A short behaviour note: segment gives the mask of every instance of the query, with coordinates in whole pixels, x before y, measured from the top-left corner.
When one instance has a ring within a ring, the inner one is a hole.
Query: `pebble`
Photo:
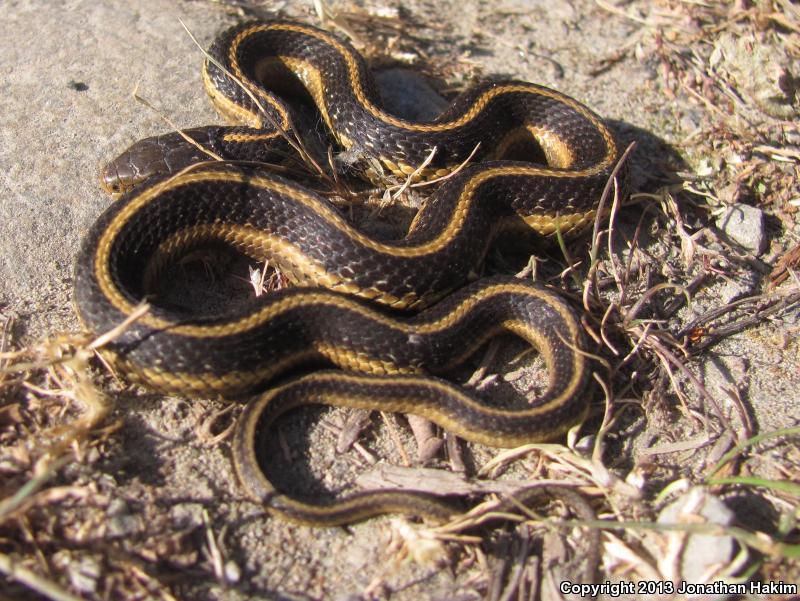
[[[204,524],[204,515],[203,517],[204,506],[199,503],[184,503],[173,506],[170,510],[170,517],[177,526],[182,528],[191,527],[198,527]]]
[[[730,561],[735,545],[733,537],[727,535],[689,534],[680,559],[680,578],[686,582],[703,583],[707,577],[714,569],[726,564]],[[695,516],[702,516],[706,523],[728,526],[733,520],[734,514],[720,499],[712,495],[703,487],[695,487],[662,510],[658,518],[658,523],[697,523]]]
[[[383,100],[384,106],[388,112],[405,119],[422,122],[433,120],[448,106],[448,102],[439,95],[425,77],[413,71],[400,68],[393,68],[375,73],[376,84]]]
[[[71,562],[68,568],[68,573],[71,585],[79,592],[85,594],[91,594],[96,593],[97,589],[98,581],[102,571],[101,567],[97,560],[91,557],[82,557],[79,561]]]
[[[130,513],[130,509],[127,503],[121,499],[113,499],[106,510],[107,520],[107,531],[109,536],[114,538],[128,536],[143,529],[141,521],[137,516]]]
[[[716,226],[721,230],[728,240],[740,246],[749,252],[757,256],[763,254],[767,247],[767,240],[764,213],[759,209],[739,202],[730,206],[716,221]]]

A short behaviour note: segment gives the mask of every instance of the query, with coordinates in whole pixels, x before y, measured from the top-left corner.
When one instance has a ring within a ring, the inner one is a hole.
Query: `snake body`
[[[154,301],[150,312],[129,327],[103,351],[130,376],[164,391],[233,397],[262,393],[245,408],[234,442],[234,460],[241,482],[272,512],[297,521],[319,525],[342,523],[394,511],[442,518],[453,510],[426,495],[398,492],[362,493],[331,505],[307,505],[276,492],[260,469],[256,440],[278,415],[300,404],[317,403],[418,413],[473,441],[501,447],[554,438],[585,417],[588,374],[580,326],[570,308],[545,287],[506,277],[486,278],[465,286],[496,237],[523,226],[545,235],[578,231],[594,219],[600,194],[619,155],[618,144],[603,121],[580,103],[553,90],[523,82],[488,83],[464,93],[436,121],[411,123],[383,112],[364,61],[349,45],[326,32],[301,24],[277,21],[245,23],[220,34],[202,71],[206,87],[220,113],[243,125],[192,129],[188,135],[228,160],[183,171],[182,167],[203,157],[176,134],[143,140],[114,160],[103,173],[108,189],[134,189],[103,212],[84,239],[76,264],[75,291],[78,314],[88,329],[99,334],[131,315],[142,298]],[[284,89],[302,88],[313,101],[337,142],[373,166],[404,177],[430,158],[421,178],[447,174],[478,147],[477,162],[451,176],[421,208],[405,238],[394,241],[375,240],[352,226],[326,199],[259,166],[230,161],[263,159],[286,151],[284,133],[298,133],[291,109],[262,82],[287,70],[295,77]],[[215,317],[188,315],[160,305],[149,295],[163,268],[193,248],[214,242],[227,244],[258,260],[268,260],[302,286],[261,297],[246,307]],[[503,331],[515,334],[539,349],[550,371],[550,387],[526,409],[507,410],[486,407],[462,389],[434,377],[463,362],[493,336]],[[523,135],[536,141],[542,164],[501,159]],[[292,370],[317,364],[336,365],[348,372],[314,372],[267,390],[267,385]],[[260,109],[224,71],[243,81],[259,101]]]

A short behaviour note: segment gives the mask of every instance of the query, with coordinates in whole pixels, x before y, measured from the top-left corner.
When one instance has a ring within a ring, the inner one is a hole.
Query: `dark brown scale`
[[[562,170],[553,169],[533,178],[518,174],[527,163],[487,162],[468,167],[447,181],[421,209],[412,231],[404,238],[375,249],[373,243],[359,241],[356,231],[344,223],[320,218],[320,212],[336,213],[327,201],[298,186],[252,166],[212,165],[192,172],[201,179],[175,187],[143,206],[124,223],[112,241],[109,270],[115,287],[133,305],[149,294],[142,278],[154,261],[161,261],[156,250],[164,240],[202,224],[244,226],[288,240],[303,256],[300,268],[313,265],[361,290],[364,296],[402,309],[417,309],[429,305],[465,283],[471,273],[477,272],[494,236],[500,233],[495,223],[513,224],[515,216],[589,210],[599,195],[611,164],[586,177],[557,177]],[[508,118],[517,123],[534,122],[544,129],[557,129],[560,140],[575,152],[574,167],[583,168],[608,159],[617,150],[606,146],[614,141],[586,116],[592,113],[570,107],[567,99],[552,92],[537,94],[532,84],[513,84],[527,86],[532,94],[516,92],[497,96],[467,124],[467,130],[440,132],[435,136],[448,136],[449,143],[441,147],[456,148],[469,129],[480,132]],[[363,106],[364,99],[355,97],[347,77],[327,77],[346,69],[342,53],[304,33],[268,31],[247,37],[236,58],[248,78],[256,75],[259,62],[271,53],[311,60],[326,76],[326,93],[335,98],[328,110],[334,122],[357,123],[369,132],[362,120],[384,127]],[[84,242],[76,275],[78,306],[87,325],[97,332],[109,329],[124,318],[104,296],[93,269],[95,246],[113,218],[162,180],[157,180],[111,206],[98,220]],[[483,92],[502,84],[486,84],[462,95],[436,122],[458,118]],[[220,143],[220,136],[230,128],[192,129],[191,136],[219,151],[231,151]],[[219,60],[227,61],[230,39],[255,26],[249,23],[224,32],[212,50]],[[414,146],[431,133],[390,125],[387,136]],[[248,184],[252,177],[273,178],[293,191],[284,195]],[[356,62],[368,102],[377,102],[370,77],[360,58]],[[297,269],[296,258],[256,255],[289,272]],[[427,251],[405,256],[404,251],[418,249],[439,239],[446,231],[453,235]],[[223,90],[227,77],[210,64],[207,75]],[[151,147],[166,148],[173,135],[152,139]],[[185,252],[210,241],[200,237],[181,249]],[[463,222],[453,224],[454,207],[462,206]],[[484,179],[484,174],[502,168],[510,171]],[[463,191],[480,178],[470,197]],[[169,166],[179,162],[168,155],[163,163]],[[232,91],[231,100],[245,102]],[[304,197],[311,198],[311,205],[297,200]],[[305,272],[298,274],[302,281],[311,276]],[[194,156],[192,150],[175,155]],[[345,44],[345,52],[354,52]]]
[[[405,308],[418,308],[429,304],[466,282],[470,273],[478,271],[493,237],[503,232],[492,227],[498,220],[535,211],[530,205],[548,210],[554,206],[567,207],[576,197],[587,192],[587,181],[553,180],[546,177],[528,178],[512,175],[491,178],[476,188],[474,198],[465,204],[468,208],[461,226],[456,229],[451,223],[455,205],[459,203],[464,185],[485,170],[503,164],[491,162],[468,168],[446,182],[420,211],[415,228],[403,240],[383,243],[385,250],[357,241],[350,226],[336,224],[320,217],[315,205],[337,212],[328,201],[297,185],[251,166],[212,165],[195,171],[196,175],[224,173],[247,178],[259,176],[282,182],[304,196],[315,199],[314,206],[307,206],[291,195],[283,196],[268,190],[234,182],[199,181],[185,184],[161,195],[131,218],[114,242],[115,271],[120,275],[119,286],[136,299],[145,294],[141,280],[159,244],[178,232],[197,225],[214,223],[246,226],[287,239],[308,258],[327,272],[354,283],[362,290],[378,290],[387,297],[377,299],[393,306],[392,298],[410,300]],[[159,182],[155,182],[110,206],[106,217],[98,221],[88,239],[99,236],[107,221]],[[404,256],[396,251],[418,248],[436,239],[448,228],[455,230],[451,240],[423,254]],[[291,272],[291,267],[282,256],[254,257]],[[596,188],[590,193],[599,195],[601,182],[596,180]],[[207,243],[207,239],[197,239],[196,247]]]
[[[455,518],[461,511],[443,499],[414,491],[388,490],[355,492],[343,498],[327,500],[314,499],[313,504],[299,502],[277,491],[264,476],[262,465],[253,462],[253,458],[259,459],[258,443],[267,439],[273,422],[285,412],[300,405],[313,404],[356,406],[363,404],[386,411],[408,410],[400,399],[422,411],[428,407],[441,416],[463,417],[465,410],[462,404],[448,405],[448,396],[435,406],[430,400],[440,396],[441,391],[428,389],[425,382],[451,389],[453,399],[462,394],[458,388],[444,381],[431,378],[403,381],[372,377],[361,377],[357,383],[342,372],[318,372],[313,375],[292,381],[275,392],[270,392],[248,404],[240,419],[242,425],[255,424],[252,437],[244,426],[238,427],[233,443],[234,458],[239,478],[253,498],[265,504],[270,512],[288,520],[315,526],[332,526],[356,522],[381,514],[396,513],[417,516],[439,522]],[[546,427],[542,419],[528,419],[524,411],[509,411],[504,418],[488,418],[484,415],[469,416],[470,422],[479,424],[487,432],[502,436],[508,432],[529,431],[532,437],[543,436],[539,429]],[[495,511],[512,511],[522,504],[528,505],[541,497],[551,494],[549,490],[531,489],[519,491],[515,496],[516,502],[509,500]]]
[[[553,345],[551,370],[559,375],[538,402],[544,403],[561,394],[575,377],[575,352],[559,342],[571,339],[569,324],[554,307],[561,307],[569,315],[569,311],[556,295],[509,277],[496,276],[476,282],[419,315],[393,319],[399,326],[391,327],[379,320],[385,313],[349,297],[320,289],[295,288],[273,293],[259,299],[246,309],[214,317],[197,317],[153,305],[150,315],[178,325],[210,326],[236,323],[244,317],[279,305],[287,299],[295,298],[304,301],[264,322],[221,337],[198,337],[172,334],[170,329],[154,330],[146,324],[135,323],[106,348],[137,371],[159,370],[168,365],[170,371],[201,380],[209,374],[252,373],[322,343],[345,350],[350,354],[368,357],[402,371],[440,373],[452,368],[476,351],[509,320],[522,322],[534,328]],[[116,325],[123,317],[99,291],[87,254],[79,258],[76,276],[76,301],[83,321],[93,331],[104,331]],[[419,330],[427,324],[439,322],[465,301],[486,290],[496,290],[511,284],[532,291],[530,295],[500,290],[489,298],[475,303],[448,327],[431,334]],[[141,296],[134,286],[139,267],[134,259],[114,270],[118,286],[135,302]],[[255,392],[268,383],[261,381],[245,385],[234,382],[227,391],[208,387],[206,394],[242,395]],[[304,364],[327,363],[323,355],[305,357]],[[139,247],[126,249],[129,256],[136,256],[146,242]],[[321,296],[321,300],[306,300],[311,293]],[[584,401],[576,397],[573,402],[582,405]]]
[[[559,168],[585,169],[617,154],[617,149],[608,147],[609,139],[597,128],[601,121],[586,108],[583,114],[570,106],[571,98],[528,82],[511,81],[482,83],[464,92],[437,118],[425,124],[401,121],[400,125],[387,122],[366,108],[365,103],[372,104],[380,111],[382,103],[372,77],[363,60],[348,43],[338,41],[356,64],[363,97],[356,96],[347,73],[347,63],[343,55],[329,44],[306,34],[307,29],[332,40],[330,34],[308,27],[302,32],[275,29],[288,24],[277,21],[268,23],[246,23],[232,28],[221,34],[210,49],[210,54],[229,71],[235,71],[228,50],[232,40],[245,30],[257,29],[239,45],[235,60],[245,79],[279,106],[279,111],[271,102],[261,101],[262,114],[245,91],[212,62],[206,63],[208,77],[218,95],[260,117],[264,129],[250,131],[273,131],[272,123],[288,126],[294,123],[301,138],[308,140],[315,158],[324,158],[318,135],[306,135],[313,126],[290,107],[298,100],[311,100],[301,80],[287,69],[275,69],[281,58],[299,59],[315,65],[323,79],[325,109],[330,118],[335,137],[344,136],[354,145],[355,156],[418,166],[437,148],[429,169],[451,169],[460,164],[478,147],[474,161],[490,156],[502,134],[519,127],[532,126],[556,133],[562,144],[576,150],[573,163]],[[134,146],[108,166],[103,175],[107,189],[126,190],[151,175],[175,173],[203,155],[177,136],[172,134],[145,140]],[[192,136],[226,160],[274,160],[274,151],[284,154],[288,149],[282,140],[236,144],[226,143],[222,137],[236,129],[212,126],[192,130]],[[512,86],[524,88],[527,92],[505,92],[496,96],[462,126],[430,131],[417,125],[441,125],[455,121],[467,114],[478,99],[493,89],[504,89]],[[588,206],[597,200],[586,191],[581,197],[579,206]],[[605,180],[612,165],[608,166],[594,177]],[[284,123],[284,114],[289,116],[290,124]],[[540,152],[533,160],[544,160]]]
[[[175,174],[192,165],[205,161],[217,160],[214,155],[224,160],[268,163],[280,162],[290,154],[290,147],[283,138],[277,137],[266,143],[241,142],[227,140],[226,136],[234,134],[257,135],[265,133],[262,129],[243,127],[208,126],[183,130],[183,134],[174,132],[146,138],[135,143],[103,168],[100,175],[102,185],[110,194],[129,191],[152,176],[166,174]],[[196,144],[189,141],[184,136],[191,138]],[[203,151],[197,144],[207,151]]]
[[[479,84],[456,98],[452,105],[429,124],[442,124],[457,120],[471,109],[477,99],[490,90],[510,86],[523,86],[532,93],[510,93],[497,96],[469,122],[459,128],[440,131],[414,130],[414,122],[403,126],[387,123],[365,108],[364,101],[380,108],[382,104],[371,74],[358,53],[347,42],[340,42],[355,62],[364,94],[363,98],[356,96],[347,76],[347,63],[341,53],[326,43],[303,33],[268,29],[249,36],[240,46],[236,59],[245,76],[256,85],[274,89],[275,82],[260,81],[258,76],[259,66],[266,58],[279,56],[300,59],[313,63],[324,77],[327,109],[335,133],[340,132],[356,143],[365,155],[420,165],[435,146],[438,150],[430,167],[451,167],[459,164],[482,142],[476,160],[489,155],[493,149],[492,142],[501,134],[518,126],[532,124],[558,132],[566,145],[581,149],[581,159],[572,167],[583,168],[605,156],[608,151],[604,140],[590,120],[567,107],[560,99],[537,94],[541,87],[526,82],[510,81]],[[253,110],[253,104],[240,87],[215,66],[210,64],[207,69],[219,91],[234,102]],[[254,22],[230,28],[212,47],[212,54],[231,71],[227,47],[239,32],[260,25]],[[281,26],[281,21],[263,25],[268,27]]]
[[[511,278],[490,278],[462,287],[480,267],[488,248],[505,227],[517,227],[526,219],[541,220],[543,232],[551,231],[557,216],[571,218],[564,230],[582,226],[592,214],[620,151],[611,134],[594,114],[566,96],[532,84],[513,82],[485,83],[464,93],[430,125],[447,124],[469,113],[471,105],[494,90],[502,90],[459,127],[432,128],[408,122],[390,123],[367,104],[381,105],[366,65],[345,42],[341,52],[327,42],[336,39],[313,28],[283,23],[248,24],[231,28],[218,39],[211,52],[231,69],[227,48],[236,36],[255,27],[268,30],[245,38],[234,60],[247,78],[260,86],[262,77],[274,72],[277,57],[313,62],[323,78],[322,112],[328,114],[337,139],[350,139],[360,156],[407,166],[420,165],[434,146],[438,149],[431,167],[451,168],[465,160],[480,141],[478,159],[492,155],[494,143],[524,127],[537,132],[532,159],[542,166],[532,175],[530,162],[489,161],[473,164],[447,180],[420,210],[412,230],[403,239],[381,244],[362,237],[325,199],[258,166],[221,163],[192,169],[190,177],[167,178],[206,156],[174,133],[145,140],[130,148],[104,171],[107,186],[120,189],[150,178],[100,215],[83,242],[75,271],[75,302],[85,327],[98,334],[117,326],[130,313],[112,300],[119,294],[130,307],[148,299],[152,310],[105,347],[114,361],[148,383],[167,390],[240,397],[265,388],[270,382],[258,375],[290,358],[301,358],[300,364],[273,370],[272,378],[291,368],[325,362],[374,373],[444,373],[500,331],[520,323],[527,343],[542,345],[551,375],[548,389],[527,409],[499,414],[466,402],[456,387],[442,398],[442,381],[417,377],[403,382],[376,380],[355,386],[344,376],[331,376],[325,385],[313,374],[280,388],[284,400],[268,407],[275,415],[297,404],[355,399],[350,405],[422,413],[476,442],[506,446],[556,436],[584,418],[589,369],[581,352],[583,342],[576,318],[555,294]],[[233,236],[236,249],[278,267],[308,285],[318,270],[368,298],[405,310],[427,309],[415,316],[389,318],[387,311],[332,291],[296,288],[256,299],[250,305],[213,317],[172,310],[148,286],[168,260],[215,240],[195,233],[201,225]],[[448,517],[451,509],[422,496],[393,493],[358,496],[354,505],[336,506],[316,517],[266,487],[249,452],[248,416],[264,409],[260,399],[258,409],[248,409],[233,447],[240,476],[251,492],[289,517],[318,524],[342,523],[389,511]],[[271,129],[211,127],[188,130],[189,136],[226,160],[268,161],[286,152],[286,143],[239,143],[228,137],[231,133],[264,133]],[[251,101],[214,65],[206,67],[218,105],[249,107]],[[273,95],[262,122],[288,123],[302,133],[301,118]],[[344,53],[354,58],[364,96],[358,97],[346,73]],[[307,96],[294,77],[276,87],[281,96]],[[259,236],[273,246],[291,244],[291,255],[265,253],[253,239]],[[448,325],[429,333],[425,327],[453,313]],[[181,240],[169,255],[159,250],[167,240]],[[295,304],[279,313],[272,310],[288,299]],[[179,333],[182,326],[198,326],[200,333]],[[270,320],[253,320],[264,311],[272,311]],[[101,248],[108,248],[107,265],[100,262]],[[473,301],[468,310],[455,312],[468,298]],[[286,188],[282,193],[269,188],[275,184]],[[259,233],[239,235],[243,227]],[[261,187],[255,179],[273,182]],[[300,31],[277,31],[296,26]]]

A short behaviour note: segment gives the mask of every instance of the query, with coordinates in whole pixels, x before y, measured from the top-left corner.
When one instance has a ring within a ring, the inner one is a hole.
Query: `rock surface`
[[[760,209],[741,203],[737,203],[727,208],[723,214],[716,220],[716,225],[727,237],[731,241],[737,244],[747,251],[757,256],[763,254],[767,247],[768,240],[766,234],[764,213]]]

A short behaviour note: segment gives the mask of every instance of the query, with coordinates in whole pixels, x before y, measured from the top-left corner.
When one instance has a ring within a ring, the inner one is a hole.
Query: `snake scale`
[[[219,35],[203,68],[203,83],[220,113],[237,125],[187,129],[188,136],[224,160],[184,168],[207,157],[178,133],[139,141],[108,165],[102,176],[107,189],[126,192],[99,217],[82,242],[75,273],[75,297],[79,316],[88,330],[100,334],[129,317],[143,299],[151,309],[102,350],[128,376],[160,390],[196,395],[241,398],[257,395],[244,409],[233,443],[235,469],[246,489],[272,513],[315,526],[345,523],[395,511],[446,520],[456,510],[429,495],[399,491],[367,491],[325,503],[306,503],[276,491],[261,469],[257,443],[277,416],[298,405],[316,403],[417,413],[470,440],[502,447],[558,437],[587,414],[589,370],[581,328],[572,310],[555,292],[541,285],[502,275],[473,280],[493,242],[523,229],[545,236],[576,233],[595,220],[600,194],[620,156],[619,145],[604,121],[576,100],[548,88],[520,81],[481,83],[463,93],[435,120],[417,124],[384,112],[366,63],[349,44],[322,30],[290,21],[244,22]],[[327,199],[257,164],[290,153],[287,136],[302,136],[295,113],[273,87],[310,98],[337,145],[363,159],[353,169],[429,179],[450,174],[474,151],[473,161],[445,180],[419,211],[405,237],[389,241],[374,239],[353,226]],[[221,315],[196,315],[161,305],[152,288],[167,266],[192,250],[212,243],[225,245],[279,268],[297,287],[274,292]],[[470,392],[439,377],[469,358],[493,336],[510,331],[539,350],[550,372],[549,387],[526,409],[489,408]],[[536,147],[531,161],[512,160],[522,143]],[[315,366],[340,368],[308,371]]]

